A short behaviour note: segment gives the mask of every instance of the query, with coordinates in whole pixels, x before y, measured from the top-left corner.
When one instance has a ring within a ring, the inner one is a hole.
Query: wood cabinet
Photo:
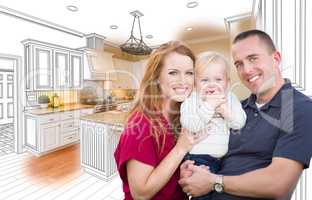
[[[22,42],[24,44],[25,56],[25,90],[30,91],[50,90],[57,89],[59,90],[64,89],[77,89],[82,88],[83,74],[83,52],[79,50],[69,48],[47,43],[29,39]]]
[[[93,108],[88,109],[83,109],[79,110],[62,112],[50,114],[41,115],[37,115],[25,113],[25,146],[27,150],[33,153],[38,156],[43,155],[47,153],[67,146],[76,143],[79,139],[79,120],[81,116],[93,113]]]

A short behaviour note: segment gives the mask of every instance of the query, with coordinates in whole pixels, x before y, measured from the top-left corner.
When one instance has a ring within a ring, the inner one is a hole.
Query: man
[[[281,62],[281,55],[276,49],[270,37],[264,32],[257,30],[251,30],[239,34],[233,41],[232,50],[233,60],[242,83],[252,92],[251,96],[242,102],[243,107],[247,115],[247,121],[245,127],[238,132],[231,131],[228,154],[223,158],[221,169],[216,176],[204,167],[194,166],[191,161],[185,161],[181,166],[181,178],[179,182],[185,192],[194,197],[201,196],[211,192],[211,200],[289,199],[303,170],[309,167],[312,151],[312,125],[311,121],[312,115],[312,100],[292,87],[289,81],[282,78],[279,66]]]

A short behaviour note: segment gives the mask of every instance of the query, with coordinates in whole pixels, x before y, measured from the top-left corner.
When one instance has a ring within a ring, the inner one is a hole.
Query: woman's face
[[[164,58],[163,65],[160,74],[159,83],[161,88],[162,94],[166,98],[178,102],[183,102],[190,94],[193,88],[194,84],[194,64],[191,58],[187,56],[176,53],[177,52],[173,52],[169,54]]]

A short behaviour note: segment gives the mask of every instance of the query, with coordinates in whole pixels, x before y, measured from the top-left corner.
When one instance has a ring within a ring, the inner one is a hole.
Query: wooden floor
[[[73,199],[82,200],[86,199],[95,200],[119,200],[123,199],[123,195],[121,187],[121,181],[118,176],[109,182],[104,181],[86,173],[80,168],[79,151],[79,145],[75,145],[70,147],[38,158],[28,153],[18,154],[13,153],[6,155],[0,157],[0,200],[32,200],[41,199],[48,200],[52,199],[61,200]]]

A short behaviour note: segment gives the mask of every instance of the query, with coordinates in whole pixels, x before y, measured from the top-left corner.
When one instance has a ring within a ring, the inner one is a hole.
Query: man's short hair
[[[244,32],[242,32],[235,37],[233,41],[233,45],[234,44],[240,41],[253,36],[257,36],[268,48],[268,49],[270,52],[271,53],[277,50],[270,36],[266,33],[260,30],[254,29],[253,30],[249,30]]]

